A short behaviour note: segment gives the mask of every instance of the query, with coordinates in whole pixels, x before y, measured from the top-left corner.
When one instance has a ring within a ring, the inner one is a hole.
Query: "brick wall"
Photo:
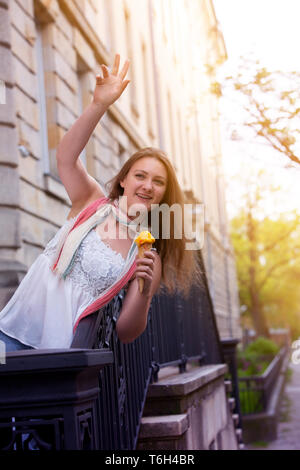
[[[163,19],[165,4],[160,1],[152,2],[152,31],[147,1],[129,0],[0,0],[0,78],[6,85],[6,104],[0,105],[0,271],[5,285],[5,271],[9,262],[23,270],[29,267],[66,219],[70,208],[70,200],[58,176],[56,165],[56,150],[63,136],[92,99],[96,74],[100,72],[100,63],[111,65],[115,52],[120,52],[122,60],[131,59],[129,77],[132,81],[127,92],[109,110],[96,128],[85,149],[84,161],[88,172],[102,184],[109,180],[136,149],[148,146],[161,146],[169,155],[177,170],[178,178],[184,189],[196,200],[204,200],[210,225],[210,244],[203,249],[221,335],[227,335],[229,307],[223,242],[220,230],[220,210],[216,195],[217,171],[212,163],[219,150],[218,142],[214,144],[216,121],[215,103],[207,92],[207,78],[193,74],[194,61],[200,59],[205,62],[207,51],[215,47],[210,43],[208,22],[213,21],[207,10],[208,1],[195,3],[171,1],[168,5],[173,8],[165,26]],[[234,261],[229,260],[229,289],[235,325],[238,321],[238,303],[234,273]],[[197,119],[190,112],[194,89],[201,87],[202,98]],[[192,50],[191,42],[200,40],[201,48]],[[193,31],[189,22],[197,16]],[[179,14],[175,14],[175,7],[181,9]]]

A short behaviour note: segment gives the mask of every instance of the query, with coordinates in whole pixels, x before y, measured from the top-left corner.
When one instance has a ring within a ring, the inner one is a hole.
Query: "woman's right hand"
[[[120,62],[120,55],[116,53],[112,72],[110,73],[107,66],[103,64],[101,66],[103,73],[103,78],[99,75],[96,76],[96,84],[93,101],[95,104],[103,106],[108,107],[116,101],[121,95],[127,86],[130,80],[125,80],[126,75],[129,67],[130,61],[127,59],[124,64],[122,70],[118,74]]]

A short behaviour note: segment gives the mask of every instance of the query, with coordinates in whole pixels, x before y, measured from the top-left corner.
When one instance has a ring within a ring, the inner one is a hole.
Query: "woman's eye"
[[[161,185],[164,185],[164,182],[161,180],[154,180],[153,179],[154,183]],[[135,176],[140,179],[144,179],[145,177],[145,175],[143,174],[136,174]]]

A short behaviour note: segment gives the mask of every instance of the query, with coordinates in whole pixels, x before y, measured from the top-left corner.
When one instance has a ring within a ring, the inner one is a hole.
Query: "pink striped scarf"
[[[100,297],[90,304],[75,320],[75,324],[73,328],[73,332],[74,334],[80,321],[85,317],[101,308],[111,301],[116,294],[123,288],[132,277],[135,271],[136,265],[135,260],[137,253],[137,246],[133,241],[127,257],[125,265],[118,279],[108,288],[101,293]],[[89,219],[93,217],[97,212],[101,208],[105,209],[105,207],[112,206],[112,202],[108,198],[104,197],[93,202],[86,208],[82,211],[69,231],[61,247],[57,258],[52,268],[52,272],[56,272],[61,258],[63,255],[69,235],[75,230],[86,223],[87,231],[91,230],[95,224],[91,228],[88,223]],[[72,261],[79,246],[86,233],[81,230],[80,235],[80,239],[76,241],[76,245],[72,248],[72,252],[68,254],[66,258],[68,265],[67,269],[63,272],[63,278],[66,278],[72,264]]]

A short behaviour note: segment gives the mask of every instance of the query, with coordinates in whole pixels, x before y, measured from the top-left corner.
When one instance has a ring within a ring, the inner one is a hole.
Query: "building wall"
[[[130,84],[120,99],[111,106],[96,128],[81,157],[89,172],[102,184],[108,181],[136,149],[148,146],[160,147],[167,152],[176,169],[179,181],[191,200],[205,203],[206,231],[203,253],[221,337],[230,336],[230,320],[235,334],[239,332],[239,311],[233,254],[228,240],[224,186],[221,173],[221,156],[216,97],[208,92],[212,78],[205,73],[205,64],[223,61],[226,54],[220,34],[216,30],[216,21],[211,0],[9,0],[0,0],[1,27],[0,33],[0,78],[6,85],[6,105],[0,105],[0,175],[1,179],[0,200],[0,258],[6,267],[8,262],[18,262],[28,268],[64,221],[70,209],[70,201],[59,179],[56,166],[56,149],[64,134],[91,101],[95,84],[95,76],[100,70],[100,63],[111,65],[116,52],[121,53],[121,60],[132,59],[129,71]]]

